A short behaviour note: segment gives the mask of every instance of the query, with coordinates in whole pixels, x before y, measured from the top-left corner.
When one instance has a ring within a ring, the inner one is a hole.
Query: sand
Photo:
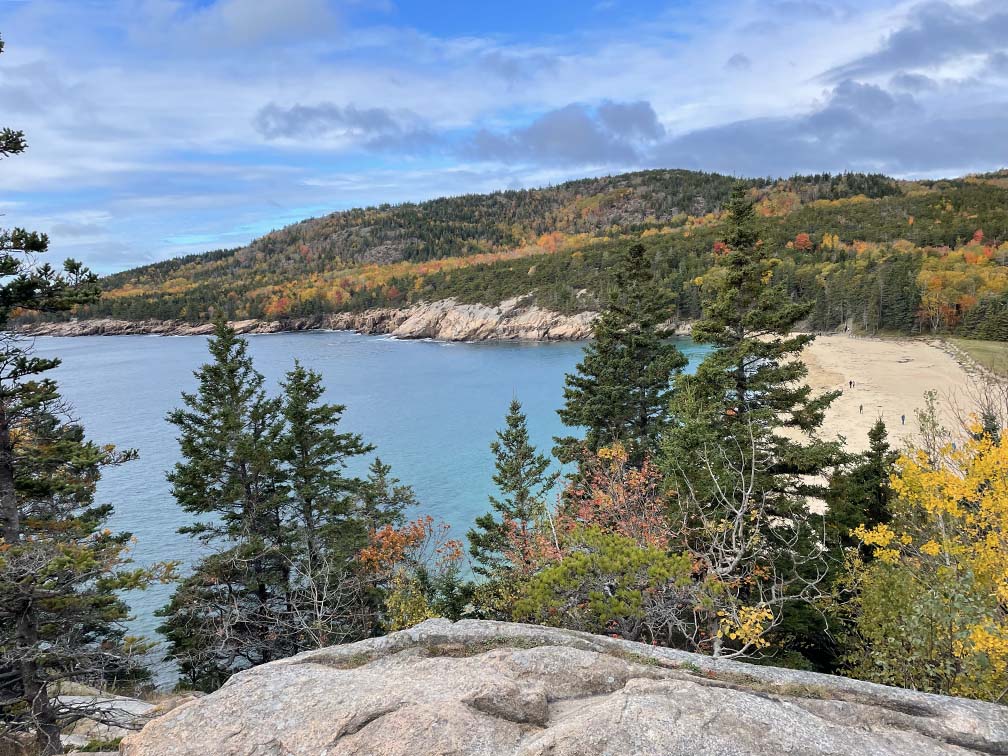
[[[843,393],[827,412],[822,430],[823,437],[844,436],[851,452],[867,449],[869,429],[880,416],[885,420],[892,446],[903,447],[919,430],[914,410],[924,405],[924,393],[932,389],[938,391],[943,421],[950,428],[957,424],[948,406],[948,397],[961,396],[962,388],[972,379],[963,364],[941,347],[939,342],[921,339],[893,339],[855,338],[843,335],[818,336],[801,356],[809,369],[808,383],[817,391],[840,389]],[[848,383],[851,379],[855,384],[852,389]]]

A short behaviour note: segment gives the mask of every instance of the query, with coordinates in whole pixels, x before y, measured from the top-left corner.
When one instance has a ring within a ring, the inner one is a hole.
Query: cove
[[[250,353],[272,392],[295,359],[322,374],[327,390],[326,401],[347,405],[340,429],[360,433],[401,481],[414,487],[421,506],[411,517],[426,512],[451,524],[451,536],[463,539],[474,518],[488,508],[493,461],[489,447],[514,395],[523,403],[533,441],[545,452],[552,448],[552,437],[566,433],[555,411],[563,402],[564,377],[581,360],[583,342],[489,342],[467,343],[397,340],[348,332],[297,332],[247,336]],[[195,391],[194,370],[208,359],[205,337],[101,336],[95,337],[39,337],[34,341],[39,355],[60,357],[64,362],[52,374],[91,440],[139,450],[139,459],[107,472],[99,484],[96,500],[114,504],[113,529],[132,531],[137,540],[133,556],[138,564],[177,559],[184,568],[199,556],[199,545],[176,531],[191,518],[176,505],[164,476],[179,458],[175,428],[165,421],[166,414],[180,403],[180,391]],[[154,637],[159,620],[152,613],[167,602],[173,586],[157,586],[127,597],[135,617],[129,632]],[[709,349],[678,338],[692,369]],[[349,469],[363,475],[370,457]]]

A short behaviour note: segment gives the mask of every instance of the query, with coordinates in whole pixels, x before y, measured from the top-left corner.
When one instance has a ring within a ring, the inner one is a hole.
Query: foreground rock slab
[[[976,753],[1008,754],[1008,708],[968,700],[923,694],[830,676],[732,662],[559,629],[495,622],[430,620],[411,629],[367,641],[310,652],[240,673],[215,693],[176,708],[125,739],[120,752],[126,756],[385,756],[458,755],[573,756],[807,754],[911,756]]]

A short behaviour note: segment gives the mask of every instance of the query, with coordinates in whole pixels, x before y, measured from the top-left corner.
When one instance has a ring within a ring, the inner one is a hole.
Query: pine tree
[[[529,438],[526,417],[517,398],[511,402],[506,419],[506,429],[497,432],[497,440],[491,443],[491,449],[495,457],[495,470],[493,481],[499,492],[499,496],[489,496],[492,511],[476,517],[475,526],[467,535],[470,545],[469,551],[476,563],[474,571],[486,577],[495,577],[507,564],[504,554],[507,547],[509,529],[515,528],[523,540],[533,529],[542,524],[547,512],[548,498],[557,481],[559,473],[549,471],[550,461],[545,455],[539,454]]]
[[[895,495],[890,485],[890,477],[895,463],[899,455],[888,445],[886,426],[880,417],[869,431],[869,449],[856,457],[850,469],[837,472],[831,479],[827,494],[826,533],[827,545],[845,548],[859,545],[860,541],[850,533],[861,524],[868,530],[890,521],[892,515],[891,506]]]
[[[185,407],[171,411],[167,420],[179,428],[182,459],[168,475],[176,501],[188,513],[206,517],[180,529],[217,550],[201,560],[161,612],[167,619],[161,629],[170,641],[170,655],[178,662],[185,681],[198,688],[211,689],[222,683],[233,671],[291,654],[287,634],[277,632],[278,619],[288,608],[289,564],[283,553],[287,538],[282,512],[286,500],[278,446],[282,426],[281,401],[266,396],[263,376],[255,371],[245,343],[223,319],[218,319],[208,348],[214,360],[197,370],[198,392],[181,394]]]
[[[170,576],[168,564],[141,570],[129,566],[130,535],[105,528],[113,506],[94,504],[94,492],[103,469],[131,460],[136,454],[87,441],[82,427],[70,419],[70,409],[61,398],[55,381],[43,375],[59,365],[59,359],[35,357],[30,344],[7,332],[0,337],[0,745],[33,732],[38,754],[62,753],[61,729],[95,711],[85,703],[71,705],[59,696],[59,684],[75,681],[101,685],[144,675],[137,657],[146,647],[125,636],[123,625],[129,610],[116,591],[144,587],[152,581]],[[46,234],[15,228],[0,230],[0,326],[6,329],[13,311],[58,312],[97,298],[96,277],[74,260],[65,261],[62,272],[34,260],[49,249]],[[27,145],[22,131],[0,129],[0,159],[24,152]]]
[[[616,264],[607,305],[594,324],[592,342],[586,347],[583,360],[566,380],[565,405],[558,413],[566,426],[586,429],[583,441],[573,437],[558,439],[555,452],[562,461],[575,461],[583,449],[593,452],[618,440],[626,447],[633,461],[639,464],[645,455],[655,449],[660,431],[667,422],[671,380],[687,363],[686,357],[667,338],[671,335],[666,324],[674,316],[673,297],[656,279],[651,256],[642,245],[636,244],[621,252]]]

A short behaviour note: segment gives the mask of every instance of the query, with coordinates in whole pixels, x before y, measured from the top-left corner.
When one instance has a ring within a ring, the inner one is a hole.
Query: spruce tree
[[[277,618],[287,611],[289,564],[283,553],[288,534],[282,520],[286,498],[278,444],[282,429],[281,402],[266,395],[263,376],[254,369],[246,344],[223,319],[218,319],[208,347],[214,360],[197,370],[198,392],[181,394],[185,407],[171,411],[167,420],[178,428],[182,459],[168,475],[176,501],[185,511],[202,518],[180,529],[216,551],[200,560],[189,577],[179,586],[162,615],[168,617],[161,629],[170,641],[170,655],[177,661],[187,684],[207,690],[219,686],[233,671],[291,654],[288,635],[277,632]]]
[[[666,324],[674,316],[673,296],[656,278],[652,258],[643,245],[636,244],[621,251],[616,263],[607,304],[593,325],[593,338],[574,374],[567,375],[564,393],[565,405],[558,413],[566,426],[585,429],[584,440],[573,437],[558,439],[555,452],[563,462],[575,461],[583,450],[594,451],[620,440],[630,453],[632,461],[638,464],[656,448],[658,436],[668,419],[671,380],[687,363],[686,357],[668,339],[671,335]]]
[[[693,374],[677,377],[673,414],[679,415],[665,437],[665,459],[672,473],[688,477],[699,492],[714,483],[709,471],[691,465],[700,449],[727,441],[734,446],[751,447],[765,462],[761,489],[783,516],[789,516],[803,496],[824,496],[823,486],[813,480],[840,460],[839,443],[820,439],[816,435],[828,406],[841,393],[836,391],[815,395],[804,381],[808,371],[798,355],[815,336],[793,330],[809,315],[811,305],[792,302],[784,286],[773,281],[778,262],[759,237],[753,203],[742,186],[735,188],[727,207],[727,232],[722,244],[716,245],[715,266],[703,279],[703,317],[692,326],[692,341],[715,347]]]
[[[160,614],[167,618],[161,630],[170,640],[170,655],[178,662],[185,685],[210,691],[220,686],[233,672],[308,649],[365,637],[374,629],[378,598],[356,569],[356,559],[372,530],[401,521],[403,509],[416,502],[412,490],[391,476],[390,467],[375,459],[366,480],[347,475],[348,462],[374,450],[357,434],[338,430],[344,406],[325,402],[321,376],[297,363],[284,377],[281,397],[270,398],[241,338],[220,318],[208,346],[214,360],[196,371],[198,392],[182,394],[185,406],[170,413],[168,419],[179,428],[182,459],[168,476],[176,499],[186,511],[203,517],[180,531],[194,535],[214,551],[200,561]]]
[[[372,627],[364,590],[352,576],[352,564],[358,550],[366,544],[369,524],[359,513],[365,482],[345,474],[348,461],[374,450],[358,434],[337,431],[345,406],[321,402],[324,391],[320,375],[297,362],[282,383],[284,430],[277,447],[287,486],[287,499],[282,527],[287,534],[280,548],[287,564],[290,605],[282,626],[275,632],[288,634],[295,651],[364,638]]]
[[[39,754],[61,753],[60,730],[89,714],[87,703],[76,706],[59,698],[59,685],[70,680],[98,686],[121,684],[146,675],[141,655],[146,645],[126,637],[124,625],[130,613],[117,591],[141,588],[171,572],[165,564],[139,570],[130,566],[131,534],[115,533],[106,527],[113,505],[94,503],[95,488],[103,469],[132,460],[137,454],[86,440],[82,426],[67,419],[68,409],[51,379],[28,379],[16,369],[0,371],[0,407],[12,433],[4,434],[5,468],[13,477],[13,504],[0,543],[0,744],[8,734],[34,732]]]
[[[510,403],[505,429],[497,432],[497,439],[490,444],[495,458],[495,470],[493,481],[499,492],[498,496],[490,495],[489,500],[492,510],[476,517],[475,527],[468,532],[469,550],[475,562],[474,572],[487,577],[496,577],[507,564],[504,554],[507,548],[509,530],[514,527],[523,537],[542,523],[546,515],[549,495],[556,483],[559,473],[549,471],[550,461],[545,455],[539,454],[530,441],[526,417],[517,398]]]
[[[400,480],[391,474],[392,467],[376,457],[369,467],[368,475],[361,486],[356,508],[354,514],[368,533],[387,525],[397,526],[402,524],[406,510],[419,505],[412,486],[402,484]]]
[[[803,648],[801,640],[823,631],[823,620],[810,608],[827,571],[821,551],[821,521],[808,510],[809,497],[824,498],[825,488],[818,480],[843,458],[839,442],[823,440],[816,435],[826,409],[839,392],[814,395],[804,379],[808,371],[799,354],[814,337],[794,331],[809,312],[809,305],[794,303],[774,276],[778,261],[760,239],[753,204],[743,187],[738,187],[727,205],[727,234],[715,248],[715,265],[703,278],[703,317],[692,326],[693,341],[715,347],[691,376],[679,375],[672,404],[673,420],[665,432],[661,464],[676,493],[669,519],[680,528],[679,539],[721,580],[738,580],[738,603],[765,607],[772,615],[776,644],[814,657],[816,650]],[[734,523],[747,532],[744,539],[725,539],[716,528],[717,523]],[[734,575],[732,565],[747,565],[753,575]]]
[[[59,685],[76,681],[98,686],[143,676],[138,655],[146,647],[125,636],[124,625],[129,610],[116,591],[139,588],[170,575],[167,564],[140,570],[129,566],[130,534],[113,532],[105,526],[113,506],[94,503],[95,488],[103,469],[131,460],[136,454],[87,441],[82,426],[70,418],[70,407],[62,400],[56,382],[45,374],[60,364],[58,359],[34,356],[30,343],[8,333],[0,334],[0,748],[33,733],[37,754],[62,754],[61,729],[95,712],[87,703],[71,703],[59,696]],[[49,249],[47,235],[15,227],[0,230],[0,329],[7,329],[13,311],[54,312],[97,299],[96,277],[76,261],[66,260],[61,271],[36,259]],[[0,129],[0,160],[21,153],[28,147],[22,131]]]
[[[288,550],[293,550],[297,558],[314,562],[324,549],[331,554],[338,549],[343,560],[363,545],[367,535],[355,517],[355,506],[363,481],[345,475],[347,461],[373,451],[374,447],[364,443],[360,435],[336,430],[346,406],[321,402],[324,391],[320,375],[295,361],[295,368],[288,372],[282,384],[284,431],[279,440],[278,450],[289,488],[289,512],[294,528],[288,540]]]
[[[889,447],[885,423],[879,418],[869,432],[869,449],[856,457],[849,469],[838,471],[831,479],[827,495],[826,530],[827,544],[832,547],[847,548],[858,545],[859,541],[850,532],[861,524],[870,529],[880,524],[889,522],[892,516],[891,506],[894,498],[894,492],[890,485],[890,477],[898,454]]]

